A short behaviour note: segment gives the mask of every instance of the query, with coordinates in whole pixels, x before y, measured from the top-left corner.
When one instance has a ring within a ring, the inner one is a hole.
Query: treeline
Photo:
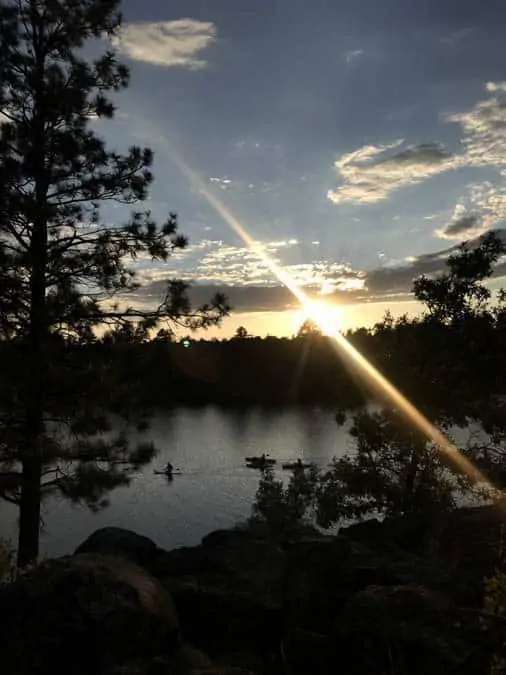
[[[322,404],[344,409],[356,409],[372,396],[365,382],[355,376],[352,362],[335,339],[314,332],[294,338],[235,338],[228,341],[185,340],[177,343],[164,338],[145,341],[107,338],[85,346],[62,342],[53,346],[49,377],[48,390],[66,406],[76,395],[82,402],[91,396],[120,411],[133,405],[154,408],[183,404],[264,405]],[[506,315],[500,312],[495,314],[477,314],[451,324],[445,324],[427,317],[416,320],[399,319],[395,321],[389,316],[372,328],[349,332],[345,338],[412,400],[421,407],[443,411],[458,402],[451,414],[466,413],[479,401],[481,405],[492,397],[506,393]],[[23,349],[14,343],[0,345],[0,356],[4,370],[21,368]]]
[[[173,342],[162,340],[139,343],[98,343],[91,348],[97,363],[106,364],[117,374],[119,390],[133,390],[150,406],[164,406],[213,403],[230,405],[253,404],[273,405],[320,404],[349,409],[361,406],[371,395],[366,385],[355,377],[352,364],[333,338],[314,333],[290,339],[251,337],[226,341],[195,341]],[[475,316],[452,326],[428,320],[393,322],[388,318],[370,330],[361,329],[346,335],[347,339],[409,397],[421,405],[447,406],[453,400],[468,399],[469,405],[475,399],[506,392],[505,365],[506,322]]]

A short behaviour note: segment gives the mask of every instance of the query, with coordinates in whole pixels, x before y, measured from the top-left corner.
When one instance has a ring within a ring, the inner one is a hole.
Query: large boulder
[[[149,538],[138,534],[129,530],[117,527],[106,527],[97,530],[93,533],[76,549],[75,554],[110,554],[120,556],[138,564],[148,569],[156,559],[159,550],[156,544]]]
[[[265,667],[265,663],[279,657],[281,638],[281,617],[282,583],[286,556],[280,545],[246,528],[236,528],[228,531],[218,531],[206,537],[199,547],[177,549],[158,557],[156,575],[170,591],[175,601],[183,633],[188,640],[219,660],[226,660],[234,665],[245,665],[256,668]],[[238,655],[237,659],[230,658],[232,651]]]
[[[85,554],[49,561],[21,576],[17,581],[2,588],[0,594],[0,651],[4,672],[20,675],[35,675],[45,673],[111,673],[121,669],[140,668],[157,657],[177,658],[181,645],[178,622],[170,595],[153,577],[135,564],[117,557]]]
[[[416,570],[421,567],[419,560],[411,554],[396,548],[389,548],[387,552],[381,548],[377,549],[367,547],[362,541],[354,541],[343,535],[327,540],[295,543],[287,550],[287,561],[284,579],[283,608],[286,621],[289,626],[317,633],[328,633],[330,624],[329,617],[334,617],[355,594],[372,585],[394,586],[411,582],[417,575]]]

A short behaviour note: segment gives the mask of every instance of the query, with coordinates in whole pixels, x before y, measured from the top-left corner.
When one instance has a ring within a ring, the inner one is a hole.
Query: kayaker
[[[173,472],[174,469],[173,466],[170,461],[169,461],[166,466],[166,470],[165,471],[168,476],[171,476]]]

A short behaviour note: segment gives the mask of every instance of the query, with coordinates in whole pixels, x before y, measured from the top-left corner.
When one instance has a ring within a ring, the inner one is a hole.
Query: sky
[[[183,173],[174,158],[180,156],[260,244],[302,286],[340,306],[343,329],[372,324],[389,308],[395,314],[419,312],[409,293],[414,276],[443,270],[448,253],[464,240],[474,239],[490,229],[503,229],[506,207],[506,1],[492,0],[248,0],[124,0],[124,25],[114,45],[131,69],[131,86],[117,97],[118,111],[115,121],[98,124],[112,146],[147,145],[155,151],[153,187],[146,205],[161,222],[169,211],[177,212],[181,231],[189,237],[190,246],[163,265],[141,260],[138,272],[142,286],[135,301],[145,307],[159,300],[166,279],[176,276],[192,282],[196,300],[205,299],[218,289],[227,292],[235,311],[219,331],[212,329],[208,336],[228,337],[241,324],[254,334],[293,335],[303,318],[293,299]],[[109,219],[121,218],[121,210],[110,210]]]

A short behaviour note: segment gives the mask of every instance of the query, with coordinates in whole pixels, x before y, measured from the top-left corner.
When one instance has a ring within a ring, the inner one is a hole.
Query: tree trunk
[[[43,27],[37,12],[33,12],[31,18],[33,34],[33,48],[37,62],[35,74],[33,128],[31,159],[34,183],[34,201],[32,217],[32,229],[29,248],[30,264],[30,324],[27,344],[28,348],[27,361],[28,372],[24,383],[26,412],[24,446],[21,454],[23,472],[21,490],[18,548],[18,567],[24,567],[37,559],[39,551],[41,480],[45,431],[47,355],[45,351],[48,334],[48,323],[46,299],[46,286],[48,231],[48,214],[47,207],[48,179],[46,163],[46,146],[44,96],[44,57],[44,44],[41,38]]]
[[[40,507],[41,487],[40,483],[41,477],[41,462],[39,457],[32,457],[23,461],[22,468],[22,478],[20,507],[17,564],[18,568],[23,568],[38,558],[39,550]]]
[[[44,223],[41,228],[43,235],[35,236],[36,228],[35,224],[32,243],[33,265],[31,272],[31,311],[27,361],[28,370],[25,376],[26,412],[24,441],[21,455],[22,461],[22,473],[18,549],[18,567],[22,568],[37,559],[39,548],[41,477],[45,426],[44,417],[46,403],[45,396],[45,359],[44,348],[46,332],[45,271],[45,255],[37,256],[37,245],[46,240],[44,234],[47,228]]]
[[[45,190],[44,182],[39,178],[36,185],[38,207],[34,219],[30,250],[31,263],[30,278],[30,325],[28,341],[27,365],[28,369],[25,380],[26,410],[24,446],[21,453],[22,463],[22,474],[17,567],[21,568],[37,560],[39,551],[41,477],[45,428],[46,396],[46,372],[47,366],[45,348],[47,341],[46,277],[47,255],[47,221],[44,208]]]
[[[27,365],[29,369],[25,375],[26,413],[24,446],[22,450],[22,473],[18,549],[18,567],[24,567],[37,559],[39,546],[41,479],[45,426],[44,417],[46,404],[45,387],[46,389],[45,375],[46,369],[44,347],[46,340],[46,310],[45,281],[47,226],[45,222],[34,223],[34,231],[32,239],[31,302],[30,331],[28,345]]]

